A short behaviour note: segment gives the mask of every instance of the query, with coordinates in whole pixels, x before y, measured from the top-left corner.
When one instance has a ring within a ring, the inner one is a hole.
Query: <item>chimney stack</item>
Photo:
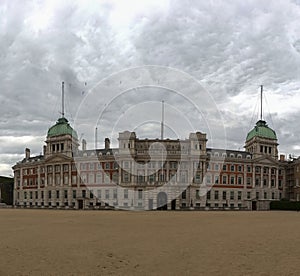
[[[86,151],[84,150],[86,150],[86,145],[87,143],[85,139],[82,139],[82,150]]]
[[[110,148],[110,139],[109,138],[105,138],[105,150],[111,149]]]
[[[30,150],[31,149],[27,148],[25,150],[25,158],[27,161],[30,157]]]
[[[280,157],[280,161],[285,161],[285,155],[281,154]]]

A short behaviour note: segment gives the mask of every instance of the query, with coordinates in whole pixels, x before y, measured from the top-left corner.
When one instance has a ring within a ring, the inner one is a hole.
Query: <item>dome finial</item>
[[[263,106],[262,108],[263,102],[262,104],[263,98],[263,85],[259,86],[261,87],[261,109],[260,120],[262,120],[263,114]]]
[[[64,116],[64,82],[62,82],[62,112],[61,113],[63,118]]]

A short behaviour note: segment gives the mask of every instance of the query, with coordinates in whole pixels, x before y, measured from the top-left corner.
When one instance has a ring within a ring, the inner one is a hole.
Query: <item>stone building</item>
[[[134,132],[126,131],[119,133],[119,143],[118,148],[111,148],[109,139],[105,138],[105,148],[88,150],[85,140],[81,141],[81,149],[76,131],[71,127],[67,119],[62,116],[48,131],[43,154],[38,156],[30,156],[30,149],[25,149],[25,158],[14,166],[14,205],[20,207],[93,209],[114,207],[114,208],[147,210],[158,209],[223,209],[268,210],[270,201],[283,199],[287,194],[287,182],[288,162],[282,157],[278,159],[278,143],[275,131],[268,127],[265,121],[259,120],[246,137],[245,146],[245,151],[206,148],[207,142],[206,134],[200,132],[190,133],[188,138],[183,140],[169,139],[139,139]]]

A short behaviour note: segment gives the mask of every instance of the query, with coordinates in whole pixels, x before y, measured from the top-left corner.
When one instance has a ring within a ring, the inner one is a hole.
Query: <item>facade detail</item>
[[[95,209],[114,207],[114,208],[147,210],[158,209],[229,209],[252,210],[267,210],[271,201],[286,198],[297,200],[299,196],[299,183],[295,179],[299,162],[287,162],[282,155],[278,160],[277,138],[275,131],[268,127],[265,121],[259,120],[247,136],[244,151],[207,148],[207,141],[206,134],[200,132],[190,133],[188,139],[183,140],[169,139],[139,139],[134,132],[126,131],[119,133],[119,143],[118,148],[111,148],[109,139],[105,138],[105,148],[87,150],[86,140],[82,140],[82,145],[80,149],[77,133],[69,124],[66,118],[62,117],[48,130],[43,155],[31,157],[29,148],[25,150],[25,158],[14,166],[14,204],[17,207]]]

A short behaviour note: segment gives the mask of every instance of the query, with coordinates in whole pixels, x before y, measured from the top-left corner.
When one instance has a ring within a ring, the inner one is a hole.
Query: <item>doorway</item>
[[[151,210],[153,209],[153,199],[149,199],[148,204],[148,209]]]
[[[176,199],[173,199],[171,202],[171,210],[176,210]]]
[[[157,196],[157,210],[167,210],[167,194],[164,192],[159,192]]]
[[[252,201],[252,210],[257,210],[257,202],[256,201]]]
[[[83,200],[78,200],[78,209],[83,209]]]

